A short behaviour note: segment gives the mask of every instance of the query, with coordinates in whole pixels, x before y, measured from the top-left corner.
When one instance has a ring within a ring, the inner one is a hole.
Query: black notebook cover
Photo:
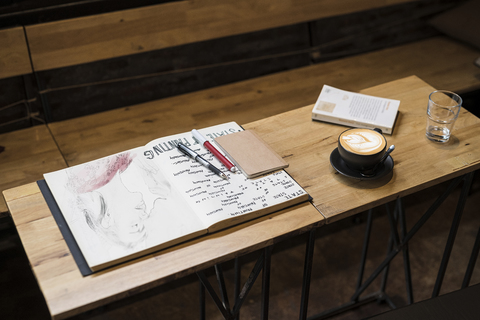
[[[74,238],[52,194],[45,180],[38,180],[37,183],[50,210],[61,232],[78,267],[80,271],[83,276],[91,275],[93,272],[89,267]]]

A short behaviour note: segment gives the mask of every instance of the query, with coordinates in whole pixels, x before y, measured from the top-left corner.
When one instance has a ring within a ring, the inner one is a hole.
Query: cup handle
[[[374,128],[373,130],[383,135],[383,134],[382,130],[378,128]]]

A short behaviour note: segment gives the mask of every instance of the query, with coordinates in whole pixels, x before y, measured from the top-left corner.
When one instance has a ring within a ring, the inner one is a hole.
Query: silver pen
[[[226,180],[228,180],[228,179],[227,175],[207,161],[194,151],[189,148],[182,143],[177,143],[176,145],[179,150],[186,155],[198,162],[222,178]]]

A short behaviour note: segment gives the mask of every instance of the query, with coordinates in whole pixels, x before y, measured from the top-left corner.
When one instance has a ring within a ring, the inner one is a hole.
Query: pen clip
[[[180,142],[181,143],[177,143],[177,145],[176,145],[179,150],[186,155],[194,159],[198,156],[198,154],[184,145],[184,144]]]

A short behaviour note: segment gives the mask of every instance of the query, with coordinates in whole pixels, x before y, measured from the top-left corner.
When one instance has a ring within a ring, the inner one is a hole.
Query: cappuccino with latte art
[[[381,159],[385,151],[387,142],[380,129],[351,128],[345,131],[338,136],[338,151],[340,156],[349,168],[362,172],[372,169]]]
[[[386,147],[386,142],[384,138],[381,134],[376,131],[368,129],[363,129],[360,128],[348,130],[342,133],[339,139],[340,143],[344,149],[350,152],[362,155],[368,155],[375,154],[382,151]]]

